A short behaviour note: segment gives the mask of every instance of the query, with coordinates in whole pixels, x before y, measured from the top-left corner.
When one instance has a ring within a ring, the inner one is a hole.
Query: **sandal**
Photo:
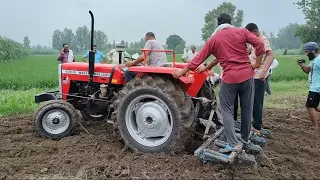
[[[233,147],[232,147],[228,144],[224,147],[226,148],[220,148],[219,151],[221,153],[236,152],[242,151],[241,150],[241,149],[240,145]]]

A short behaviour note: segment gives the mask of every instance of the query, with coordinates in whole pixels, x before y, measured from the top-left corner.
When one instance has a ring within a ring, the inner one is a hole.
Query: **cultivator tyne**
[[[205,132],[203,136],[206,140],[194,153],[194,154],[201,162],[206,163],[210,162],[213,163],[226,163],[230,164],[234,163],[235,159],[239,154],[244,153],[243,146],[243,144],[241,144],[241,149],[240,151],[236,151],[225,153],[219,152],[219,149],[224,149],[228,144],[225,136],[224,135],[224,129],[223,124],[221,121],[221,116],[217,108],[217,105],[215,101],[211,101],[205,98],[196,98],[202,103],[211,103],[212,108],[208,120],[203,119],[199,118],[200,122],[206,127]],[[235,128],[237,137],[241,138],[240,131],[240,123],[236,122],[235,123]],[[214,118],[218,118],[218,120],[221,124],[220,126],[216,125],[213,120]],[[215,132],[209,135],[210,130]],[[217,113],[216,117],[214,114]]]

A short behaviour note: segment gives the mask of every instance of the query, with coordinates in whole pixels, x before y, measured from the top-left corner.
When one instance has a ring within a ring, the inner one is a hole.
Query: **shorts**
[[[320,94],[319,92],[315,92],[309,91],[308,97],[306,103],[306,107],[309,108],[315,108],[319,106],[320,98]]]

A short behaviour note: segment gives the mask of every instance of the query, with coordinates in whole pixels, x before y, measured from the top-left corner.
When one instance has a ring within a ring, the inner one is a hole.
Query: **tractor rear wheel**
[[[125,85],[123,89],[119,92],[117,101],[115,101],[117,120],[115,124],[119,131],[123,142],[131,149],[136,152],[153,153],[161,153],[178,152],[184,150],[185,146],[194,134],[195,130],[196,118],[193,103],[189,96],[183,91],[181,87],[175,84],[169,79],[162,78],[158,76],[148,76],[137,77]]]
[[[69,103],[65,101],[59,100],[52,100],[45,102],[39,106],[34,116],[35,127],[38,134],[43,137],[55,140],[58,140],[64,137],[71,135],[77,127],[77,122],[79,117],[76,109]]]

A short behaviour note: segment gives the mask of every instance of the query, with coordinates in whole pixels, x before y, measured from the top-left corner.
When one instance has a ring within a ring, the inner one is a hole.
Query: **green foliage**
[[[90,32],[87,26],[82,26],[84,27],[78,27],[76,31],[75,38],[75,45],[77,50],[81,52],[86,50],[90,49]]]
[[[23,41],[24,45],[24,47],[28,48],[32,47],[30,46],[31,42],[28,36],[25,36]]]
[[[283,55],[287,55],[287,49],[285,49]]]
[[[95,32],[94,37],[94,44],[96,44],[99,49],[106,49],[107,45],[107,36],[103,31],[99,30]]]
[[[37,106],[34,102],[34,95],[43,92],[50,90],[56,90],[58,86],[58,76],[57,68],[59,63],[56,59],[56,56],[29,56],[7,62],[0,62],[0,72],[3,74],[0,77],[0,102],[2,102],[2,106],[0,106],[0,116],[17,113],[24,113],[33,111]],[[272,97],[266,97],[266,107],[277,107],[281,108],[290,106],[290,103],[280,98],[283,97],[289,98],[292,97],[305,96],[303,92],[307,93],[308,84],[307,79],[307,75],[296,65],[296,59],[300,56],[281,56],[283,55],[275,57],[279,62],[279,66],[274,70],[271,79]],[[81,62],[81,55],[76,55],[76,60]],[[182,55],[177,55],[177,61],[180,61]],[[172,61],[172,56],[168,56],[168,60]],[[215,66],[214,70],[219,73],[218,68]],[[209,57],[208,60],[211,61],[213,57]],[[299,87],[298,90],[295,88]]]
[[[14,60],[7,62],[1,62],[0,67],[0,71],[2,74],[0,77],[0,89],[5,89],[24,90],[32,88],[53,88],[58,86],[58,81],[57,68],[59,63],[56,56],[49,55],[51,56],[31,56],[25,57],[21,59]],[[276,56],[276,58],[279,62],[279,66],[274,70],[273,74],[272,81],[288,81],[307,80],[307,74],[303,73],[296,63],[296,59],[300,56],[284,56]],[[81,62],[81,55],[76,55],[76,61]],[[181,54],[178,54],[175,59],[179,62],[181,59]],[[172,56],[168,54],[168,60],[172,62]],[[214,67],[215,71],[219,73],[218,68]],[[208,61],[210,61],[214,58],[210,57],[209,56]],[[302,59],[306,57],[301,56]]]
[[[52,44],[53,48],[57,50],[61,50],[64,43],[66,43],[69,45],[70,49],[74,51],[75,52],[81,52],[89,50],[90,48],[91,43],[90,39],[91,35],[91,31],[86,27],[88,26],[84,26],[82,27],[78,27],[75,33],[73,33],[72,29],[65,28],[63,31],[59,30],[58,29],[53,32],[52,39]],[[106,50],[107,46],[107,36],[103,31],[99,30],[95,30],[94,33],[94,44],[96,44],[98,48],[102,51]]]
[[[183,53],[183,49],[185,48],[185,44],[186,42],[178,35],[170,35],[166,40],[166,42],[167,48],[178,52],[175,53]]]
[[[270,40],[272,44],[274,47],[282,49],[282,48],[291,49],[296,49],[300,48],[301,44],[301,41],[299,37],[296,37],[295,33],[299,26],[297,23],[291,23],[288,25],[280,29],[277,35],[277,37],[275,37],[273,33],[270,33]]]
[[[319,30],[320,24],[320,0],[301,0],[294,4],[299,5],[299,9],[301,9],[305,16],[306,22],[306,24],[302,25],[299,26],[296,31],[295,35],[299,37],[303,43],[310,42],[308,41],[313,41],[319,43],[320,43],[320,28]]]
[[[212,34],[217,26],[217,18],[221,15],[219,14],[225,13],[231,16],[232,18],[232,24],[237,27],[241,27],[242,26],[244,13],[243,10],[237,10],[236,12],[236,6],[231,3],[232,2],[224,2],[221,4],[216,8],[208,12],[205,16],[205,24],[203,28],[202,29],[202,40],[206,41]]]
[[[174,52],[178,54],[182,54],[184,50],[185,46],[185,41],[183,41],[179,44],[178,44],[174,50]]]
[[[30,53],[28,49],[26,48],[21,44],[17,42],[7,38],[3,37],[0,36],[0,62],[2,61],[6,61],[10,59],[13,59],[20,58],[29,54]]]

